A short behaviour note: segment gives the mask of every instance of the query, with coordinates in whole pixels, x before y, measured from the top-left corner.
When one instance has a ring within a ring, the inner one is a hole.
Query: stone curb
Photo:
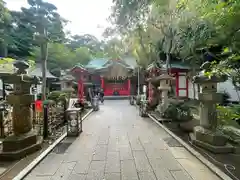
[[[16,176],[12,179],[15,180],[21,180],[25,177],[26,177],[28,173],[34,169],[50,152],[66,137],[67,137],[67,133],[65,133],[60,137],[51,145],[43,152],[36,158],[26,167]],[[91,109],[88,113],[83,116],[83,120],[87,118],[93,111],[93,109]]]
[[[157,124],[162,128],[170,135],[175,139],[185,148],[193,155],[198,159],[205,165],[215,174],[221,179],[226,180],[234,180],[226,174],[213,164],[204,157],[198,152],[195,150],[189,145],[177,136],[166,127],[162,124],[160,123],[153,117],[149,114],[147,115]]]

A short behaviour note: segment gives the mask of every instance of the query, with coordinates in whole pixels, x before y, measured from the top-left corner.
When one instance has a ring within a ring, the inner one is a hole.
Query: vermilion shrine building
[[[102,87],[104,91],[105,96],[112,96],[116,95],[121,96],[129,96],[131,93],[131,89],[133,88],[131,80],[133,71],[137,66],[136,60],[133,58],[125,57],[125,58],[117,60],[107,59],[104,58],[96,59],[91,60],[86,66],[78,65],[77,65],[71,69],[71,74],[75,77],[78,82],[78,89],[79,93],[77,94],[81,94],[80,92],[86,91],[84,89],[84,83],[92,83],[99,87]]]
[[[190,69],[190,68],[188,65],[181,62],[172,62],[171,64],[170,62],[169,73],[173,78],[172,82],[171,80],[172,91],[173,92],[171,92],[174,97],[181,98],[189,98],[189,86],[191,86],[191,82],[188,77],[188,73]],[[152,64],[150,64],[147,69],[147,79],[150,79],[158,76],[161,74],[162,74],[163,69],[166,69],[166,64],[162,64],[161,67],[156,67],[156,65]],[[151,88],[152,86],[150,82],[148,85],[148,88],[151,95]],[[159,82],[157,85],[159,86]]]

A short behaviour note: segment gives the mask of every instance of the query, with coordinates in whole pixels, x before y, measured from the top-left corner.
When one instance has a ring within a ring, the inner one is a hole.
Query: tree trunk
[[[138,32],[139,38],[139,42],[144,54],[147,59],[147,63],[148,65],[150,58],[149,60],[149,56],[143,42],[143,37],[142,36],[140,27],[139,26]]]
[[[47,49],[47,42],[43,42],[45,43],[42,43],[41,48],[41,55],[42,71],[42,99],[43,101],[46,100],[46,91],[47,83],[46,85],[47,81],[46,75],[47,67],[47,52],[48,54]]]
[[[172,47],[172,38],[169,42],[169,46],[168,51],[166,55],[167,56],[166,59],[166,65],[167,73],[170,74],[169,70],[170,68],[170,63],[171,59],[170,61],[170,55]]]
[[[4,42],[0,42],[0,56],[3,57],[7,57],[8,55],[8,48],[7,44],[3,41]]]

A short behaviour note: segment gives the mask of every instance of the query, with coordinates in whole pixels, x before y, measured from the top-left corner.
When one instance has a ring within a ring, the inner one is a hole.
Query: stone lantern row
[[[233,147],[227,143],[227,138],[223,135],[217,129],[217,113],[216,109],[217,103],[220,103],[222,99],[222,94],[217,92],[217,83],[223,82],[227,80],[227,76],[218,76],[214,75],[209,78],[209,77],[204,76],[204,71],[208,71],[210,67],[210,63],[209,62],[202,64],[201,68],[203,71],[202,75],[198,75],[193,78],[194,83],[199,84],[203,91],[199,94],[200,108],[199,106],[200,112],[200,125],[195,127],[194,128],[194,133],[190,135],[193,143],[204,148],[217,153],[226,153],[233,152]],[[162,114],[168,108],[169,104],[169,100],[168,93],[170,90],[170,83],[174,78],[168,74],[166,70],[156,79],[159,80],[160,84],[158,88],[161,92],[161,102],[156,109]]]

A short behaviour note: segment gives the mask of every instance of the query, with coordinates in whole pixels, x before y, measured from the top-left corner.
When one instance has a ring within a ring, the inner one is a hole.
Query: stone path
[[[119,101],[107,101],[100,107],[100,111],[93,113],[90,117],[85,120],[83,126],[84,131],[76,140],[68,139],[64,140],[61,149],[51,152],[24,180],[201,180],[205,179],[210,180],[221,180],[216,176],[187,151],[182,147],[169,147],[163,139],[171,137],[167,133],[148,118],[143,119],[139,117],[137,110],[134,106],[130,106],[128,101],[123,100]],[[68,148],[63,148],[69,146]]]

